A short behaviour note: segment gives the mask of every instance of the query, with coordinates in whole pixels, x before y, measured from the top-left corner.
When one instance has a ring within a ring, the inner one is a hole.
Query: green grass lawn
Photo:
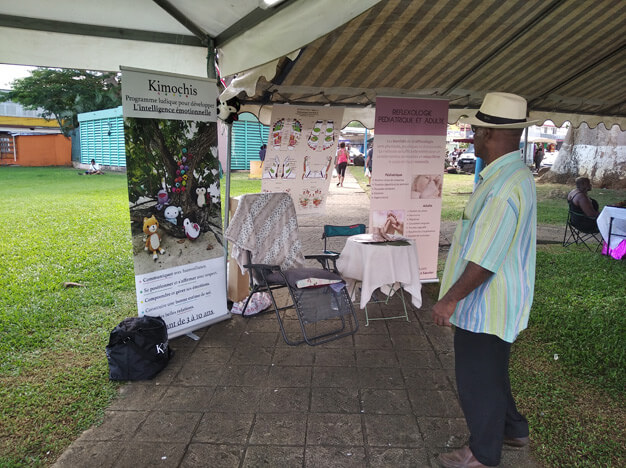
[[[104,350],[110,331],[122,318],[136,314],[127,194],[125,174],[108,173],[103,176],[78,176],[76,170],[57,168],[1,168],[0,173],[0,194],[4,200],[3,221],[0,227],[0,422],[0,466],[49,466],[83,430],[98,422],[120,384],[110,382]],[[626,411],[624,403],[625,373],[626,305],[623,292],[625,271],[621,263],[574,246],[564,249],[556,244],[538,247],[536,294],[529,327],[514,345],[512,358],[513,384],[521,408],[530,419],[534,455],[546,466],[625,466],[626,460],[624,442]],[[444,180],[443,219],[457,220],[472,188],[473,176],[447,174]],[[538,185],[539,219],[552,224],[564,224],[566,205],[563,195],[569,187]],[[250,180],[245,172],[232,174],[231,195],[260,191],[261,180]],[[595,190],[591,194],[603,204],[625,198],[624,192]],[[86,287],[65,289],[63,282],[78,282]]]
[[[245,171],[238,171],[236,172],[231,172],[230,197],[236,197],[243,194],[250,193],[257,193],[261,192],[261,179],[249,179],[249,172]],[[225,179],[223,178],[220,185],[221,195],[221,200],[225,200],[226,186]],[[222,219],[224,219],[225,203],[221,202],[222,215]]]
[[[624,402],[626,382],[626,296],[623,292],[626,276],[624,261],[619,262],[592,252],[581,246],[571,246],[565,249],[558,245],[539,245],[538,249],[535,296],[528,327],[513,345],[511,361],[511,381],[520,409],[529,419],[534,454],[545,466],[564,467],[620,467],[626,465],[626,406]]]
[[[0,466],[37,466],[49,464],[84,430],[96,422],[115,394],[118,385],[110,382],[104,350],[110,330],[124,317],[136,315],[133,266],[131,254],[128,203],[125,174],[108,174],[101,176],[78,176],[76,170],[53,168],[0,168],[0,195],[4,201],[3,220],[0,230],[0,380]],[[86,287],[64,288],[63,282],[78,282]]]

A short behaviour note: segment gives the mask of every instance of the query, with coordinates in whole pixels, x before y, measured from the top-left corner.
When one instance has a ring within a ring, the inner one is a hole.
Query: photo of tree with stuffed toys
[[[128,187],[133,235],[139,234],[145,220],[154,216],[158,224],[158,230],[174,238],[195,240],[203,233],[212,232],[217,242],[223,245],[221,222],[221,209],[219,195],[219,162],[215,155],[217,144],[217,123],[192,121],[127,118],[125,124]]]

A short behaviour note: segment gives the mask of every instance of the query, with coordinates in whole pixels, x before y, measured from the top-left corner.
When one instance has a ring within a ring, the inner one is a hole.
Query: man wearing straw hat
[[[536,192],[532,174],[521,159],[519,144],[523,128],[537,123],[526,119],[527,105],[525,99],[512,93],[487,93],[478,113],[465,121],[473,126],[475,154],[482,158],[486,166],[480,173],[478,185],[470,198],[455,232],[442,279],[439,301],[433,306],[432,318],[440,326],[455,325],[454,340],[456,381],[461,404],[470,433],[469,446],[439,456],[440,465],[448,468],[496,466],[500,463],[502,444],[523,448],[529,441],[528,421],[517,411],[510,387],[508,369],[511,344],[527,325],[534,292],[536,245]]]

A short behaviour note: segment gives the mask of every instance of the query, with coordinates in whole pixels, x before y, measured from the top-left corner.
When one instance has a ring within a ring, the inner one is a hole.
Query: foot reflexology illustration
[[[263,191],[285,191],[291,193],[299,210],[320,208],[328,191],[339,135],[336,122],[341,120],[341,116],[330,118],[319,118],[311,119],[282,116],[273,118],[269,137],[268,152],[263,173]]]

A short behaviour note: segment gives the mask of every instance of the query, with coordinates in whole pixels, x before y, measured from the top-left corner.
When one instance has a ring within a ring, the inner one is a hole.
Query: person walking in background
[[[259,154],[259,158],[261,162],[261,166],[263,166],[265,157],[266,155],[266,151],[267,145],[265,144],[263,144],[260,149]]]
[[[456,382],[461,405],[470,434],[469,445],[450,453],[439,454],[439,463],[445,468],[496,466],[500,463],[502,444],[521,448],[529,443],[528,421],[517,411],[509,380],[509,357],[512,342],[527,325],[534,292],[536,247],[536,191],[533,176],[520,157],[519,143],[523,128],[537,123],[526,119],[527,103],[522,97],[507,93],[487,93],[476,116],[468,119],[474,131],[475,154],[485,162],[476,189],[470,198],[455,232],[444,270],[438,302],[432,308],[432,318],[437,326],[455,326],[454,338]]]
[[[543,145],[542,143],[537,143],[536,146],[534,153],[534,162],[536,170],[539,171],[541,164],[545,154],[544,150]]]
[[[336,187],[343,186],[344,179],[345,177],[345,173],[348,162],[348,155],[345,145],[344,141],[339,145],[339,149],[337,155],[337,169],[339,180]]]
[[[371,186],[372,168],[373,150],[373,146],[370,146],[367,151],[367,155],[365,163],[366,171],[365,169],[365,174],[368,178],[368,182],[367,186]]]

